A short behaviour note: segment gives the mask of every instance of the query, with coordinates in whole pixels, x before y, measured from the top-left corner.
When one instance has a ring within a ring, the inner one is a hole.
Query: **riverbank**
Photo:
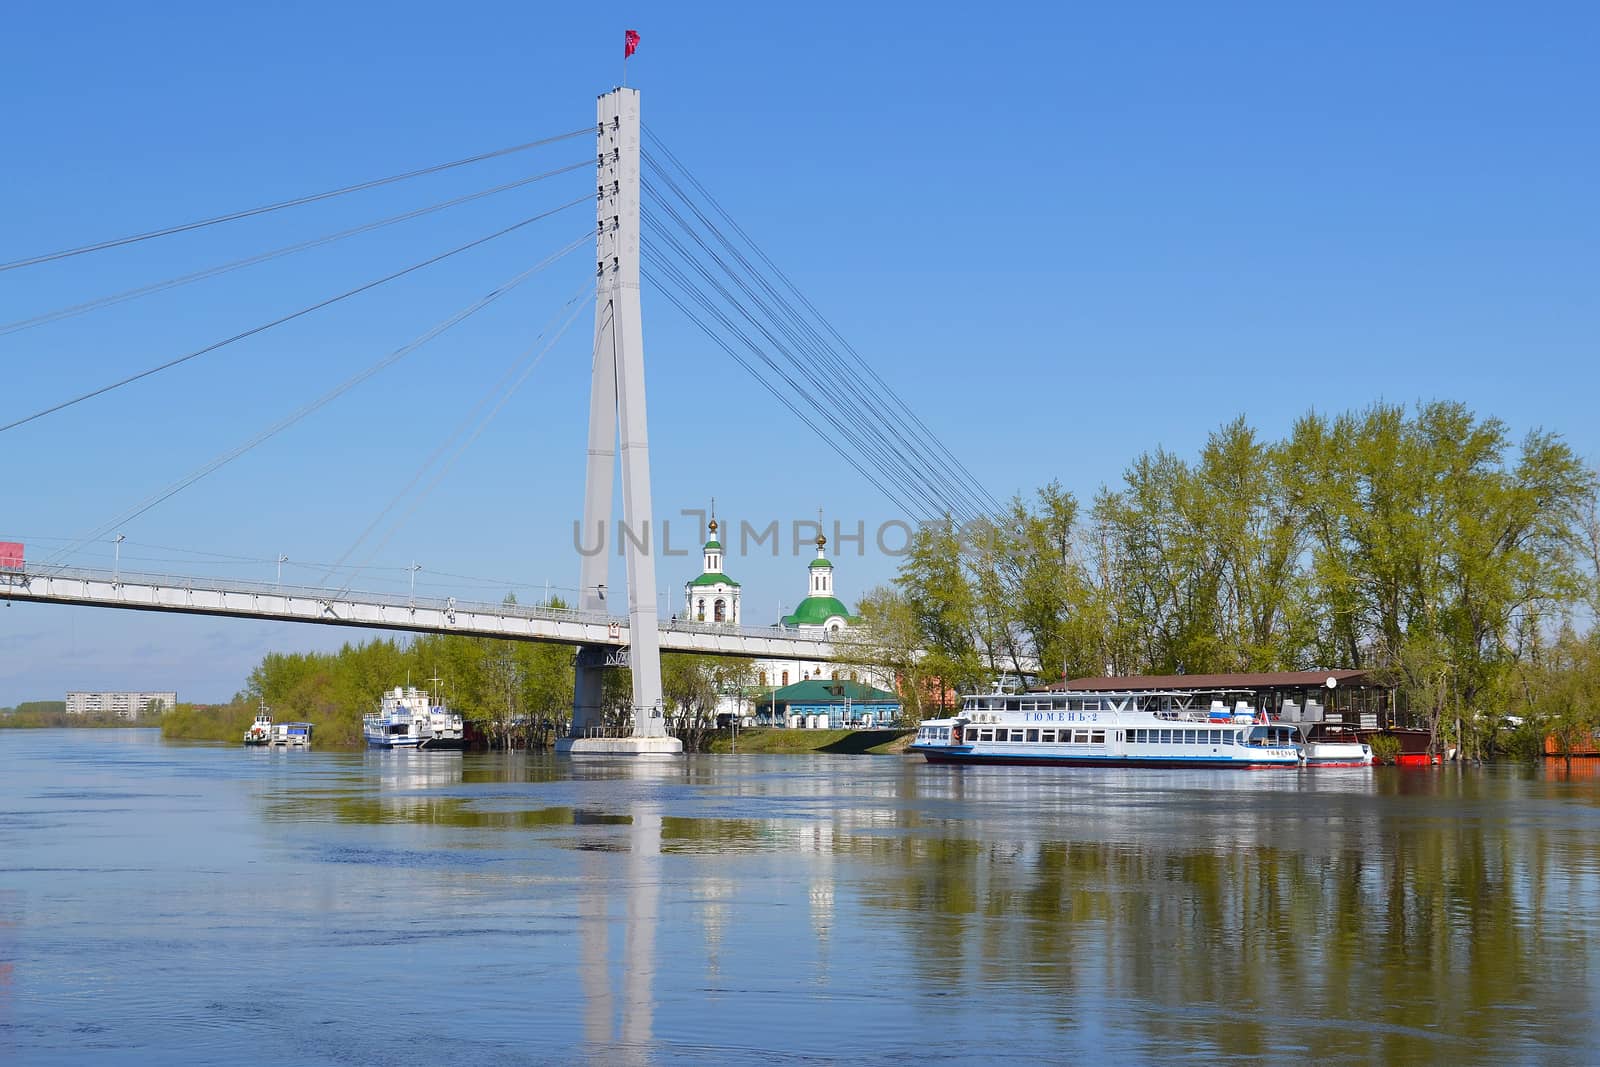
[[[712,753],[773,754],[903,754],[914,732],[910,729],[880,730],[807,730],[768,728],[739,729],[736,737],[723,733],[714,738],[708,750]]]

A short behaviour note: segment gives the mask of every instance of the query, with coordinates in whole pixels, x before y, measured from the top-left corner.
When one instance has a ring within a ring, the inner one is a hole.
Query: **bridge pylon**
[[[625,557],[632,687],[632,728],[630,736],[606,737],[602,697],[607,655],[615,646],[585,644],[578,649],[571,735],[557,742],[557,752],[573,755],[677,756],[683,743],[667,733],[661,683],[639,277],[640,163],[640,103],[637,89],[619,88],[597,98],[597,252],[594,353],[592,371],[579,604],[582,611],[610,612],[605,585],[611,546],[619,543]],[[623,518],[612,539],[611,508],[619,438],[623,485]]]

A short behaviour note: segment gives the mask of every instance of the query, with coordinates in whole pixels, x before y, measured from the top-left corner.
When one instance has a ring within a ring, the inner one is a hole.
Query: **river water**
[[[1321,1062],[1586,1063],[1600,1058],[1595,917],[1600,898],[1600,782],[1533,769],[1259,772],[936,767],[904,757],[700,756],[669,765],[566,761],[544,756],[263,750],[163,743],[153,731],[0,731],[0,1062],[377,1064],[979,1062]]]

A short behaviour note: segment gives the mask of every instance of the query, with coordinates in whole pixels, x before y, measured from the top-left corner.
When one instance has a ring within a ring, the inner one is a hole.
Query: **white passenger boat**
[[[364,736],[369,747],[385,749],[459,749],[465,747],[464,724],[461,715],[451,711],[442,704],[435,704],[429,693],[410,686],[398,687],[382,695],[378,713],[363,718]]]
[[[1205,709],[1189,707],[1190,694],[1175,693],[1038,692],[1019,694],[989,694],[964,697],[959,715],[921,722],[910,751],[921,753],[931,763],[1079,766],[1298,767],[1303,759],[1296,726],[1273,722],[1241,701],[1229,709],[1219,703]]]

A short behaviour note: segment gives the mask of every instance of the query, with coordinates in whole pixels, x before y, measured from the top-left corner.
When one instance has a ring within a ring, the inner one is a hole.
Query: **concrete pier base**
[[[660,737],[588,738],[561,738],[556,741],[555,750],[557,754],[578,757],[627,757],[631,759],[655,759],[668,760],[682,757],[683,747],[680,739],[668,736]]]

